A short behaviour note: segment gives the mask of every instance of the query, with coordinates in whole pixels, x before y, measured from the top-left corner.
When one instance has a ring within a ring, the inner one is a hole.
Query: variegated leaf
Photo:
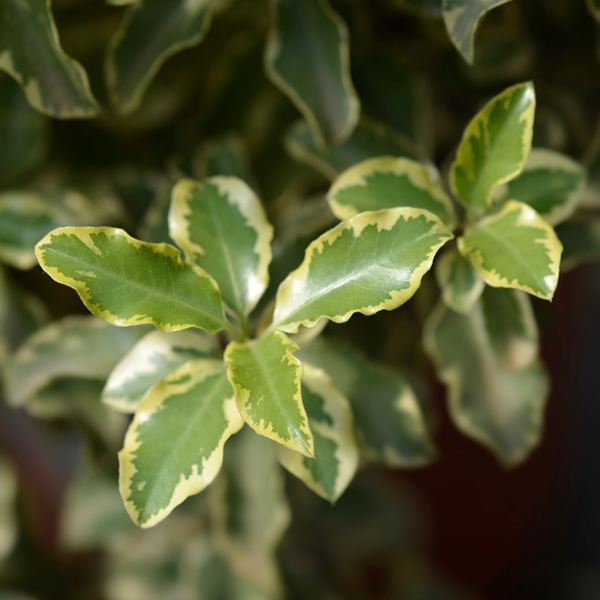
[[[535,108],[535,93],[531,82],[510,87],[487,103],[485,107],[474,117],[466,128],[450,173],[450,183],[455,196],[470,209],[483,209],[490,206],[492,201],[492,190],[497,186],[510,180],[520,173],[530,152]]]
[[[437,454],[427,430],[422,412],[412,389],[400,375],[369,363],[355,353],[320,338],[297,353],[305,367],[309,364],[315,365],[326,371],[336,386],[349,399],[354,416],[354,424],[359,440],[368,457],[377,459],[392,467],[420,467],[433,461]]]
[[[141,403],[126,435],[123,450],[119,453],[120,469],[120,489],[127,511],[135,523],[144,528],[151,527],[165,518],[172,510],[189,496],[198,493],[210,484],[221,468],[224,442],[244,424],[235,405],[234,392],[221,362],[198,358],[185,364],[150,390]]]
[[[150,244],[134,239],[121,229],[105,227],[65,227],[52,231],[36,245],[36,255],[41,266],[53,279],[76,290],[89,310],[112,324],[123,326],[150,323],[163,330],[174,331],[191,327],[197,327],[212,333],[224,328],[231,329],[224,316],[219,289],[212,278],[200,269],[183,262],[179,250],[167,244]]]
[[[99,113],[99,107],[90,90],[87,74],[80,64],[65,54],[61,47],[51,8],[51,0],[3,0],[1,5],[0,34],[0,68],[10,74],[23,88],[30,104],[39,111],[55,118],[69,119],[93,117]]]
[[[468,63],[472,64],[474,59],[474,45],[475,35],[480,22],[488,11],[511,0],[442,0],[443,18],[449,35],[454,45]]]
[[[495,198],[498,202],[505,199],[517,200],[532,206],[545,221],[554,226],[570,217],[577,207],[583,193],[586,176],[583,167],[565,155],[551,150],[541,149],[533,149],[521,173],[507,184]]]
[[[437,282],[441,289],[443,302],[451,309],[462,314],[468,314],[482,293],[486,283],[474,267],[469,257],[463,257],[456,250],[452,249],[436,261],[435,271]]]
[[[419,287],[422,277],[430,268],[435,254],[440,247],[453,236],[436,215],[424,210],[411,208],[396,208],[360,214],[341,223],[312,242],[307,249],[303,263],[284,280],[278,289],[272,327],[294,334],[300,325],[313,326],[324,316],[338,323],[347,321],[356,311],[368,315],[384,310],[392,310],[407,301]]]
[[[7,397],[12,405],[21,406],[38,391],[57,378],[74,377],[104,380],[118,362],[147,331],[147,328],[117,328],[93,316],[70,316],[58,321],[54,322],[35,333],[23,344],[7,363],[5,370],[5,381]]]
[[[318,495],[332,502],[337,500],[352,480],[358,465],[358,450],[354,436],[352,413],[348,400],[336,387],[323,370],[305,364],[302,379],[302,399],[307,413],[315,444],[315,458],[307,458],[282,446],[277,447],[279,461],[286,469],[299,478]]]
[[[352,85],[350,74],[350,59],[348,33],[345,24],[329,5],[328,0],[271,0],[273,11],[273,23],[267,45],[265,62],[268,76],[292,101],[304,116],[320,147],[337,146],[348,138],[357,123],[360,110],[359,100]]]
[[[348,169],[338,177],[328,192],[327,199],[332,210],[339,219],[348,219],[361,212],[378,210],[386,208],[405,207],[425,209],[436,215],[450,228],[455,224],[454,210],[451,201],[439,183],[433,179],[430,171],[421,164],[407,158],[381,157],[367,160]]]
[[[142,0],[128,8],[120,27],[114,36],[107,51],[106,66],[106,75],[109,93],[112,102],[120,113],[127,114],[139,107],[146,89],[164,62],[173,55],[182,50],[199,44],[207,32],[217,0]]]
[[[595,216],[588,216],[588,217],[570,221],[559,225],[556,232],[561,242],[564,246],[564,250],[562,255],[561,270],[570,270],[582,264],[590,262],[595,262],[600,260],[600,220]]]
[[[173,190],[169,220],[171,237],[185,252],[187,261],[200,267],[212,276],[219,286],[224,301],[245,324],[245,317],[254,307],[267,288],[269,279],[268,270],[272,255],[270,245],[273,235],[273,228],[268,222],[260,200],[243,181],[235,177],[214,176],[202,182],[186,179],[179,182]]]
[[[303,368],[293,354],[298,348],[286,335],[278,331],[273,331],[268,335],[253,341],[230,343],[225,352],[225,362],[228,366],[228,376],[235,389],[237,406],[244,419],[256,432],[284,445],[293,450],[309,457],[315,456],[313,438],[302,402],[300,381]]]
[[[153,331],[144,336],[123,358],[111,373],[102,392],[102,401],[111,407],[124,412],[135,412],[144,395],[155,385],[188,361],[201,358],[218,358],[218,352],[213,339],[202,332],[195,330],[184,330],[176,332]]]
[[[558,282],[560,259],[562,251],[562,245],[552,228],[528,205],[515,201],[508,201],[499,213],[486,216],[474,226],[467,229],[463,237],[458,239],[458,244],[461,254],[470,256],[475,267],[489,285],[496,287],[510,287],[520,289],[546,300],[551,300]]]

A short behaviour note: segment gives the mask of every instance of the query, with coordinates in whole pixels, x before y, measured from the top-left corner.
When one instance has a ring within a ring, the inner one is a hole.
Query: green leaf
[[[106,1],[109,5],[122,6],[135,3],[141,1],[139,0],[106,0]]]
[[[369,363],[355,353],[323,339],[319,339],[297,353],[305,367],[309,364],[315,365],[326,371],[335,385],[349,399],[354,416],[354,424],[359,440],[367,455],[393,467],[419,467],[429,463],[436,457],[436,451],[428,433],[419,404],[410,386],[399,374]]]
[[[461,255],[453,249],[440,257],[436,263],[435,271],[437,282],[441,289],[443,302],[451,309],[462,314],[468,314],[484,290],[485,282],[474,267],[470,259]]]
[[[466,128],[450,173],[451,188],[458,199],[471,209],[481,209],[491,206],[493,189],[500,184],[508,181],[520,173],[530,152],[535,108],[535,93],[531,82],[510,87],[487,103],[485,107],[474,117]]]
[[[511,0],[442,0],[443,17],[447,31],[454,45],[468,63],[472,65],[474,58],[474,45],[475,35],[481,21],[488,11],[494,8],[510,1]]]
[[[51,232],[36,245],[36,255],[41,266],[53,279],[76,290],[89,310],[109,322],[121,326],[150,323],[163,330],[174,331],[191,327],[197,327],[212,333],[224,328],[230,328],[224,317],[219,289],[211,277],[201,270],[186,263],[181,259],[179,250],[167,244],[150,244],[134,239],[121,229],[105,227],[93,228],[64,227]]]
[[[216,0],[143,0],[129,7],[118,30],[111,41],[106,55],[106,76],[109,94],[113,104],[121,114],[129,114],[139,107],[146,89],[164,62],[171,56],[184,49],[192,47],[200,43],[208,30]]]
[[[519,368],[509,368],[503,359],[497,355],[481,304],[477,302],[469,315],[461,315],[440,304],[431,315],[425,329],[425,347],[437,367],[438,374],[448,387],[450,413],[457,427],[464,433],[488,447],[507,466],[513,466],[524,460],[540,441],[544,408],[548,390],[548,380],[542,366],[535,361]],[[503,313],[504,323],[512,317],[509,313]],[[496,314],[496,324],[501,324],[500,315]]]
[[[586,0],[586,5],[588,10],[590,14],[594,19],[598,23],[600,23],[600,0]]]
[[[268,76],[290,99],[304,116],[320,147],[335,146],[345,141],[352,132],[358,121],[361,105],[351,82],[348,31],[343,21],[332,9],[326,0],[272,0],[273,14],[273,23],[267,43],[265,62]]]
[[[579,265],[600,260],[600,219],[594,216],[588,216],[587,218],[576,220],[559,225],[556,232],[560,240],[564,246],[564,250],[562,255],[561,270],[566,271],[573,269]]]
[[[332,502],[337,500],[352,480],[358,465],[358,450],[354,436],[351,409],[347,399],[334,385],[325,372],[309,365],[304,365],[302,380],[302,397],[314,438],[315,448],[315,458],[308,458],[281,446],[277,448],[279,460],[286,469],[299,478],[318,495]]]
[[[119,453],[120,469],[120,490],[128,512],[134,522],[145,529],[161,521],[178,505],[188,497],[199,492],[210,484],[221,468],[224,442],[244,424],[235,405],[234,392],[221,362],[199,359],[188,362],[150,390],[141,403],[126,435],[123,450]]]
[[[51,9],[51,0],[2,0],[2,18],[0,22],[0,69],[5,71],[10,75],[23,87],[28,101],[37,110],[52,117],[64,119],[93,117],[101,112],[91,92],[86,72],[79,63],[66,55],[62,50]]]
[[[118,362],[147,331],[146,328],[123,329],[112,326],[93,316],[71,316],[52,323],[35,333],[24,343],[7,363],[5,373],[6,395],[13,406],[20,406],[41,389],[58,378],[73,377],[104,380]]]
[[[464,236],[458,239],[459,250],[464,256],[470,255],[474,265],[487,283],[495,287],[510,287],[520,289],[546,300],[551,300],[557,285],[562,245],[552,228],[528,205],[512,200],[507,202],[499,213],[486,216],[474,226],[467,229]]]
[[[10,554],[17,540],[17,516],[16,512],[17,486],[17,480],[16,475],[9,463],[2,459],[0,462],[0,564]]]
[[[272,327],[294,334],[300,325],[312,326],[324,316],[338,323],[345,322],[356,312],[370,315],[382,310],[393,310],[408,300],[418,288],[422,277],[430,268],[435,254],[440,247],[453,236],[438,218],[428,211],[411,208],[396,208],[360,214],[341,223],[312,242],[307,249],[303,263],[285,279],[278,289]]]
[[[248,186],[238,178],[215,176],[202,182],[186,179],[179,182],[173,190],[169,220],[171,237],[185,252],[187,261],[200,267],[212,276],[219,286],[225,303],[244,321],[246,316],[254,307],[268,286],[268,270],[272,255],[270,246],[273,235],[273,228],[268,222],[260,200]]]
[[[299,348],[286,335],[278,331],[273,331],[267,336],[256,340],[243,343],[231,342],[225,351],[225,362],[229,367],[228,376],[235,389],[237,406],[245,421],[258,433],[284,445],[293,450],[309,457],[315,456],[313,438],[302,402],[300,381],[302,372],[302,368],[298,360],[291,354]]]
[[[286,148],[294,158],[318,169],[324,176],[333,181],[346,169],[367,159],[383,156],[394,156],[418,159],[419,153],[415,145],[407,138],[370,119],[362,117],[349,139],[340,145],[326,151],[319,148],[306,124],[302,122],[296,124],[285,139]]]
[[[359,213],[387,208],[404,207],[426,209],[436,215],[450,228],[455,224],[454,210],[450,199],[428,169],[420,163],[405,158],[382,157],[367,160],[348,169],[336,180],[328,192],[327,199],[332,210],[339,219],[348,219]]]

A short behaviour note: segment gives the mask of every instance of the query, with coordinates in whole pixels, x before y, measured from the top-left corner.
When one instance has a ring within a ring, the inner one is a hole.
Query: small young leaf
[[[304,116],[320,147],[335,146],[346,140],[356,125],[360,110],[359,100],[351,83],[348,33],[345,24],[329,5],[327,0],[272,0],[274,22],[268,40],[265,63],[269,77],[292,101]]]
[[[562,255],[561,270],[570,270],[582,264],[590,262],[595,262],[600,260],[600,219],[594,216],[589,216],[585,219],[580,219],[561,224],[557,229],[556,232],[564,247],[564,251]]]
[[[462,314],[468,314],[484,290],[485,282],[474,267],[469,257],[463,257],[454,249],[442,255],[436,262],[435,271],[437,282],[441,289],[443,302],[453,310]]]
[[[410,208],[396,208],[360,214],[341,223],[312,242],[307,249],[303,263],[284,280],[277,293],[273,327],[294,334],[300,325],[312,326],[324,317],[339,323],[347,321],[355,312],[370,315],[382,310],[392,310],[407,301],[419,287],[422,277],[430,268],[435,254],[440,247],[453,236],[436,216],[425,210]]]
[[[163,330],[174,331],[191,327],[197,327],[213,333],[228,326],[224,316],[219,290],[212,278],[200,269],[182,261],[179,250],[167,244],[151,244],[136,240],[120,229],[105,227],[64,227],[51,232],[36,245],[36,255],[41,266],[53,279],[76,290],[89,310],[112,324],[123,326],[150,323]]]
[[[450,183],[455,196],[470,209],[482,209],[490,206],[492,201],[492,190],[497,186],[510,180],[520,173],[530,152],[535,108],[535,93],[531,82],[510,87],[487,103],[485,107],[474,117],[466,128],[450,173]]]
[[[272,258],[270,245],[273,235],[273,228],[268,222],[260,200],[244,182],[237,178],[216,176],[201,182],[186,179],[179,182],[173,190],[169,219],[171,236],[185,252],[187,261],[203,269],[213,277],[219,286],[225,303],[237,314],[242,317],[252,310],[268,286],[268,268]]]
[[[467,229],[463,237],[458,239],[458,246],[462,255],[470,255],[475,267],[489,285],[496,287],[510,287],[520,289],[546,300],[551,300],[557,285],[562,245],[552,228],[528,205],[515,201],[508,201],[499,213],[485,217],[475,225]]]
[[[79,63],[66,55],[61,47],[49,0],[3,0],[1,9],[2,17],[0,21],[0,68],[8,73],[23,87],[28,101],[37,110],[52,117],[61,119],[84,118],[92,117],[98,114],[100,110],[91,92],[86,72]]]
[[[307,458],[282,446],[277,447],[279,461],[285,468],[300,479],[317,494],[334,503],[347,487],[354,476],[358,465],[358,450],[354,436],[351,409],[347,399],[333,384],[325,372],[309,365],[304,365],[302,380],[302,397],[315,443],[315,458]]]
[[[185,364],[150,390],[140,405],[126,435],[123,450],[119,453],[120,469],[120,490],[128,512],[134,522],[144,528],[151,527],[161,521],[178,505],[191,495],[198,493],[210,484],[221,468],[224,442],[244,424],[235,405],[234,392],[221,362],[199,359]]]
[[[102,401],[114,409],[126,412],[135,412],[144,395],[157,383],[168,376],[179,367],[190,360],[202,358],[217,358],[217,351],[213,339],[205,334],[196,330],[184,330],[175,332],[152,331],[142,338],[119,363],[111,373],[102,392]]]
[[[475,35],[480,22],[487,12],[496,7],[511,1],[509,0],[442,0],[443,17],[447,31],[453,43],[466,61],[472,65],[474,58],[474,45]]]
[[[430,172],[422,164],[405,158],[381,157],[367,160],[348,169],[336,180],[328,192],[327,199],[334,214],[340,219],[348,219],[361,212],[378,210],[386,208],[407,207],[425,209],[436,215],[450,228],[455,224],[454,210],[450,199],[439,184],[433,180]]]
[[[128,8],[120,27],[110,43],[106,59],[106,77],[111,101],[121,114],[129,114],[139,107],[146,89],[164,62],[171,56],[184,49],[192,47],[200,43],[208,30],[216,0],[143,0]]]
[[[301,363],[291,354],[299,348],[283,333],[275,331],[266,337],[243,343],[231,342],[225,352],[225,362],[229,367],[228,376],[236,391],[236,400],[238,408],[244,419],[256,432],[280,443],[297,452],[310,457],[314,456],[313,438],[302,402],[300,381],[302,370]]]

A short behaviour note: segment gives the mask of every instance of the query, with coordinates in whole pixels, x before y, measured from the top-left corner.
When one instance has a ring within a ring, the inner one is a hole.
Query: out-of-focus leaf
[[[593,140],[582,161],[587,173],[587,185],[583,193],[581,200],[581,205],[586,207],[595,208],[600,206],[600,128],[598,128],[595,133]]]
[[[157,187],[154,197],[144,214],[138,231],[140,239],[147,242],[154,243],[171,243],[169,232],[168,215],[170,207],[170,203],[173,184],[168,178],[164,178],[160,182]]]
[[[395,0],[395,4],[406,10],[421,16],[438,19],[442,19],[442,0]]]
[[[350,60],[347,28],[341,19],[332,9],[327,0],[272,0],[273,14],[273,26],[270,33],[266,51],[266,61],[267,73],[273,82],[283,91],[303,114],[316,140],[319,147],[337,146],[347,139],[356,125],[360,111],[360,104],[350,78]]]
[[[560,224],[555,231],[564,247],[561,264],[561,270],[566,271],[571,270],[580,265],[589,262],[595,262],[600,260],[600,220],[595,216],[591,216]]]
[[[600,4],[599,0],[586,0],[586,5],[591,16],[600,24]]]
[[[118,6],[122,6],[135,3],[141,0],[106,0],[107,4]]]
[[[99,107],[91,92],[86,72],[79,63],[66,55],[62,50],[52,12],[50,0],[2,0],[2,18],[0,22],[0,69],[6,71],[23,87],[28,101],[35,109],[52,117],[65,119],[93,117],[99,113]]]
[[[17,492],[17,480],[12,468],[6,460],[0,460],[0,564],[12,551],[17,538],[17,517],[15,508],[15,504]]]

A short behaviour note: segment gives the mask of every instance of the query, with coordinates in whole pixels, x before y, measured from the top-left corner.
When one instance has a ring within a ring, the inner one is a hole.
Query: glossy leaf
[[[123,358],[111,373],[102,392],[102,401],[111,407],[124,412],[134,412],[145,394],[155,385],[188,361],[201,358],[218,358],[217,350],[212,338],[195,330],[185,330],[177,332],[153,331],[144,336]]]
[[[584,263],[600,261],[600,219],[589,215],[586,219],[578,219],[559,225],[556,232],[561,242],[564,246],[564,250],[562,255],[561,270],[570,270]]]
[[[108,49],[106,61],[106,74],[109,92],[112,102],[120,113],[127,114],[139,107],[146,89],[164,62],[173,55],[182,50],[199,44],[207,32],[216,0],[142,0],[129,8],[118,31],[114,36]]]
[[[181,259],[179,250],[167,244],[150,244],[134,239],[121,229],[104,227],[96,228],[64,227],[51,232],[36,245],[36,255],[41,266],[53,279],[76,290],[90,311],[111,323],[122,326],[150,323],[163,330],[174,331],[191,327],[197,327],[212,333],[229,326],[224,317],[219,290],[212,278],[200,269],[187,264]]]
[[[315,365],[326,371],[336,386],[349,399],[354,416],[354,424],[358,437],[368,457],[377,459],[392,467],[418,467],[430,463],[436,456],[436,451],[428,433],[419,404],[410,386],[399,374],[369,363],[355,353],[320,338],[297,353],[303,364]]]
[[[553,226],[565,220],[572,215],[576,208],[582,195],[585,182],[585,170],[577,163],[565,155],[554,151],[543,149],[533,149],[530,154],[522,172],[514,179],[508,182],[496,200],[511,199],[521,201],[533,207],[544,220]]]
[[[51,8],[51,0],[2,0],[2,18],[0,22],[0,69],[6,71],[23,87],[28,101],[35,109],[52,117],[65,119],[93,117],[99,113],[99,108],[90,90],[87,74],[80,64],[65,54],[61,47]]]
[[[334,214],[340,219],[348,219],[359,213],[387,208],[406,207],[424,209],[428,210],[439,217],[449,228],[455,224],[454,210],[451,201],[438,182],[434,180],[429,170],[420,163],[405,158],[381,157],[368,160],[358,164],[345,171],[334,183],[328,192],[327,199]]]
[[[273,228],[268,222],[260,200],[248,186],[238,178],[215,176],[202,182],[186,179],[179,182],[173,190],[169,219],[171,236],[185,252],[187,261],[200,267],[212,276],[219,286],[225,303],[242,318],[252,310],[268,286],[268,269],[271,259],[271,242],[273,235]]]
[[[228,376],[235,389],[237,406],[244,419],[256,432],[284,445],[293,450],[309,457],[314,456],[314,445],[305,410],[302,403],[300,381],[303,368],[293,354],[298,348],[285,334],[275,330],[270,335],[256,340],[243,343],[231,342],[225,351],[225,361],[228,366]]]
[[[472,64],[474,59],[474,42],[477,29],[481,21],[488,11],[494,8],[510,1],[511,0],[442,0],[443,18],[449,35],[454,45],[468,63]]]
[[[528,205],[515,201],[508,201],[499,213],[485,217],[475,225],[467,230],[464,236],[458,240],[459,249],[463,255],[470,255],[474,265],[487,283],[495,287],[510,287],[520,289],[546,300],[551,300],[558,282],[559,268],[562,246],[553,229]]]
[[[435,272],[437,281],[441,289],[443,302],[451,309],[462,314],[468,314],[482,293],[486,283],[474,267],[469,257],[463,257],[453,249],[443,255],[436,262]]]
[[[347,28],[341,19],[332,9],[327,0],[272,0],[273,22],[267,45],[265,62],[268,76],[290,99],[302,113],[317,141],[317,145],[323,148],[338,145],[347,139],[356,125],[360,110],[359,100],[351,83],[349,45]]]
[[[312,242],[307,249],[303,263],[285,279],[278,289],[272,327],[294,334],[300,325],[312,326],[324,317],[339,323],[347,321],[356,311],[368,315],[384,310],[392,310],[407,301],[419,287],[422,277],[430,268],[435,254],[440,247],[453,236],[438,218],[428,211],[411,208],[396,208],[360,214],[341,223]]]
[[[200,492],[214,479],[221,467],[224,442],[244,424],[235,405],[234,392],[221,362],[198,359],[187,363],[151,389],[140,405],[126,435],[123,450],[119,453],[120,469],[120,489],[127,511],[135,523],[144,528],[151,527],[165,518],[172,510],[189,496]]]
[[[354,436],[351,407],[347,399],[334,385],[325,372],[309,365],[304,365],[302,380],[302,399],[307,413],[315,444],[315,458],[308,458],[281,446],[277,447],[279,460],[285,468],[300,479],[317,494],[332,502],[336,501],[352,480],[358,465],[358,450]]]
[[[482,209],[490,206],[492,201],[492,190],[497,186],[510,180],[520,173],[530,152],[535,108],[535,93],[531,82],[510,87],[490,101],[471,121],[465,131],[450,172],[450,183],[455,196],[470,209]]]
[[[93,316],[71,316],[54,322],[35,333],[22,345],[6,365],[5,380],[7,397],[12,405],[19,406],[24,404],[31,396],[57,378],[74,377],[104,380],[118,362],[147,331],[146,328],[123,329],[112,326]]]

